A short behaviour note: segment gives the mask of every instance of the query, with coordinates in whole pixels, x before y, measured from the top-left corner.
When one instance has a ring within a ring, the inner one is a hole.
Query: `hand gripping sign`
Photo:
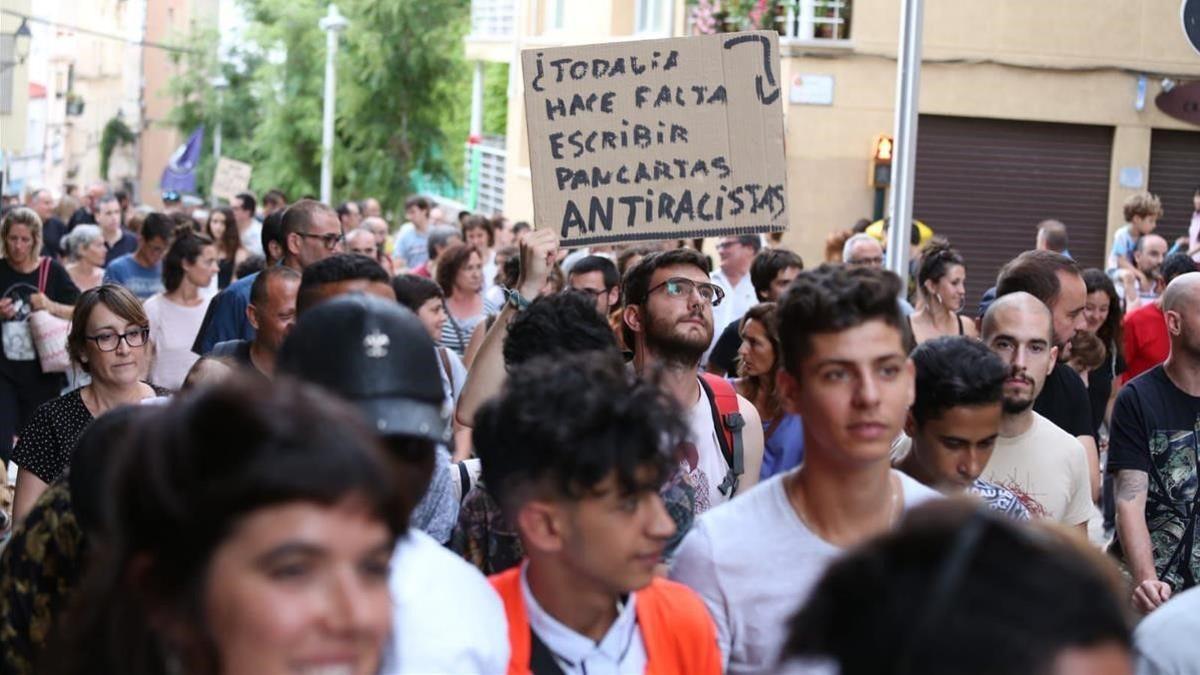
[[[776,232],[786,229],[787,221],[783,114],[777,32],[760,31],[717,35],[522,51],[528,138],[536,223],[557,229],[564,246]]]

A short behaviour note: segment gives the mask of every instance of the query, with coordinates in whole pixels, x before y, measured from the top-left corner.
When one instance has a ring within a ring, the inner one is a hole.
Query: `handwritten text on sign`
[[[757,32],[522,51],[522,61],[536,223],[558,228],[564,244],[571,246],[608,242],[669,239],[782,231],[787,223],[781,91],[777,32]]]

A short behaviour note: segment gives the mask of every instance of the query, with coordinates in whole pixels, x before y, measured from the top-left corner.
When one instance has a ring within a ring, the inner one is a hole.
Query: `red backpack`
[[[746,422],[740,412],[737,394],[732,384],[721,376],[710,373],[701,373],[700,382],[711,403],[714,424],[714,428],[720,431],[718,438],[722,453],[730,470],[718,488],[723,495],[731,495],[737,487],[740,475],[744,473],[744,454],[742,432]]]

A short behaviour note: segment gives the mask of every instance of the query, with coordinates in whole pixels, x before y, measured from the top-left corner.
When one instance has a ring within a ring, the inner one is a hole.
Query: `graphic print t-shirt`
[[[1191,396],[1175,386],[1160,365],[1129,382],[1121,391],[1114,406],[1108,464],[1108,471],[1135,470],[1147,472],[1149,479],[1146,515],[1156,569],[1160,580],[1170,583],[1176,592],[1195,585],[1200,577],[1200,548],[1197,543],[1200,514],[1197,465],[1200,452],[1200,397]],[[1119,553],[1120,541],[1114,543]]]

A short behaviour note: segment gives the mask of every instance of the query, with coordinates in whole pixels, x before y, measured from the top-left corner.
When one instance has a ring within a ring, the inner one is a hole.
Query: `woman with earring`
[[[935,238],[926,247],[920,260],[917,274],[918,290],[923,301],[920,309],[910,316],[911,332],[915,345],[942,336],[964,336],[978,338],[978,332],[973,321],[963,319],[958,313],[963,307],[966,299],[965,280],[965,264],[960,254],[943,239]]]

